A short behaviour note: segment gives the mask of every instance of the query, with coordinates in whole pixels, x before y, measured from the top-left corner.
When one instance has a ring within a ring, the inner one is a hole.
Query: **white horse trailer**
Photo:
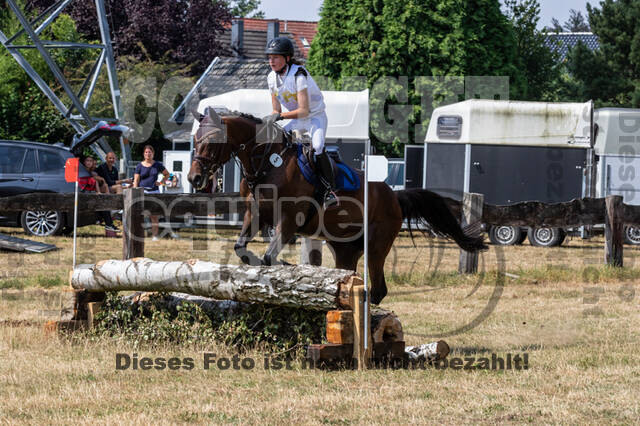
[[[524,201],[563,202],[582,197],[596,195],[593,186],[596,170],[592,167],[594,156],[591,143],[592,127],[592,103],[552,103],[479,100],[474,99],[438,108],[433,111],[422,152],[423,187],[459,200],[464,192],[483,193],[487,204],[508,205]],[[520,244],[527,236],[533,245],[552,246],[561,244],[566,234],[563,228],[538,228],[528,229],[510,226],[492,226],[488,231],[492,242],[498,244]]]
[[[342,161],[355,168],[361,168],[364,157],[364,153],[369,134],[369,99],[368,90],[355,92],[347,91],[322,91],[328,118],[328,127],[326,135],[326,146],[329,151],[338,148]],[[266,116],[272,112],[271,96],[267,89],[240,89],[201,100],[197,108],[198,112],[203,113],[207,107],[224,110],[238,111],[260,117]],[[222,186],[223,192],[239,192],[241,178],[241,171],[238,165],[232,160],[223,166]],[[237,215],[222,216],[207,218],[194,218],[194,223],[212,223],[210,224],[236,226],[242,224],[242,218]],[[193,144],[193,137],[199,126],[199,122],[195,121],[191,133],[191,150],[182,152],[189,157],[189,163],[182,173],[185,182],[189,170]],[[174,172],[172,161],[166,161],[165,165],[170,172]],[[191,192],[191,188],[183,185],[183,192]],[[278,124],[285,126],[289,120],[284,120]]]
[[[624,203],[632,205],[640,205],[640,109],[604,108],[595,111],[594,116],[596,124],[595,132],[596,136],[595,152],[599,159],[598,164],[598,174],[597,197],[604,197],[611,195],[622,195]],[[640,244],[640,228],[630,226],[625,228],[625,238],[628,243]]]

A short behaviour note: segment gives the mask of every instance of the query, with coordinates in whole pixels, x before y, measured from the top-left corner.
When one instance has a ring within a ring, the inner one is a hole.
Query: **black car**
[[[0,197],[17,195],[36,192],[55,193],[73,193],[75,189],[75,184],[66,182],[64,176],[66,159],[75,157],[71,151],[60,144],[56,145],[35,142],[0,140]],[[22,226],[26,233],[39,236],[56,235],[73,230],[73,214],[51,210],[45,211],[0,212],[0,226]],[[78,227],[96,223],[94,214],[78,214]],[[81,167],[82,172],[87,173],[85,169]]]

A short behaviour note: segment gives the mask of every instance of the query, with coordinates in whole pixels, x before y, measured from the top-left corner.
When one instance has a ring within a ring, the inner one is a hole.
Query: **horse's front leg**
[[[284,247],[293,237],[297,228],[295,221],[295,219],[291,218],[287,215],[283,215],[275,228],[275,234],[270,243],[263,258],[263,265],[269,266],[277,263],[286,265],[287,263],[283,261],[276,261],[277,257]]]
[[[234,250],[243,263],[255,266],[261,265],[262,261],[251,251],[247,249],[247,245],[253,239],[260,229],[258,215],[253,214],[250,207],[248,207],[244,215],[242,229],[234,247]]]

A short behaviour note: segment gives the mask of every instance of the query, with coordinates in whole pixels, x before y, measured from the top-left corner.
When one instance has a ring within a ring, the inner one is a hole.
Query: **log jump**
[[[196,260],[164,262],[143,258],[135,258],[127,260],[105,260],[92,265],[80,265],[70,273],[70,285],[75,297],[75,307],[70,310],[75,321],[84,320],[90,323],[96,311],[95,300],[105,292],[118,291],[131,291],[181,293],[205,298],[327,311],[326,344],[309,345],[307,357],[314,362],[348,361],[355,358],[359,368],[369,364],[371,359],[400,358],[404,356],[404,336],[400,322],[394,313],[378,308],[369,311],[368,319],[364,315],[364,284],[362,279],[352,271],[305,265],[270,266],[224,265],[206,261]],[[366,351],[364,329],[365,320],[370,324]]]
[[[221,300],[255,303],[329,311],[335,309],[352,309],[353,303],[349,297],[351,287],[362,280],[351,271],[306,265],[274,266],[222,265],[212,262],[196,260],[164,262],[156,261],[146,258],[135,258],[123,261],[115,260],[105,260],[93,265],[84,265],[75,269],[71,276],[71,287],[76,290],[84,290],[90,293],[115,291],[178,292]]]

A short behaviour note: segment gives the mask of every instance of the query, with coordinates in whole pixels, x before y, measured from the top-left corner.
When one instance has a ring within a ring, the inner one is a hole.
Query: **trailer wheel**
[[[489,238],[492,243],[496,245],[513,245],[521,243],[522,233],[520,227],[516,226],[491,226],[489,233]]]
[[[529,228],[528,233],[528,238],[532,246],[547,247],[553,247],[561,245],[566,237],[566,232],[561,228],[538,227],[540,228]]]
[[[640,245],[640,227],[630,226],[626,226],[624,229],[624,239],[625,243],[633,245]]]

